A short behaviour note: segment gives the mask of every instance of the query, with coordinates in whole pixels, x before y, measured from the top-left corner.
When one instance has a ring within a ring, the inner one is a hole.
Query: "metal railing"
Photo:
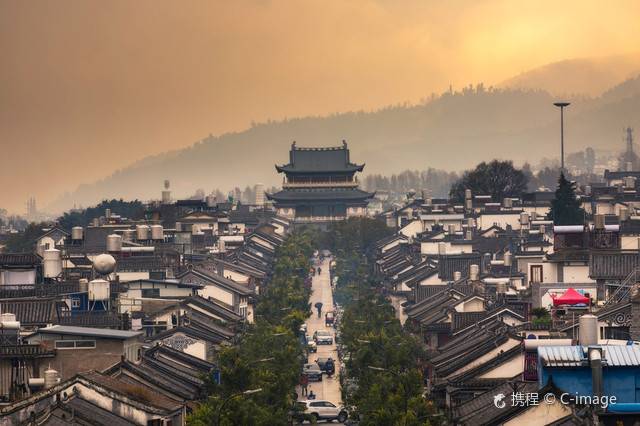
[[[293,188],[307,188],[320,187],[324,188],[329,187],[352,188],[355,188],[359,185],[357,181],[351,181],[347,182],[343,181],[336,182],[320,181],[313,181],[309,182],[283,182],[282,186],[284,189]]]
[[[616,303],[629,297],[632,288],[636,283],[640,282],[640,267],[636,267],[636,268],[632,270],[613,293],[608,297],[603,306],[606,306],[611,304]]]

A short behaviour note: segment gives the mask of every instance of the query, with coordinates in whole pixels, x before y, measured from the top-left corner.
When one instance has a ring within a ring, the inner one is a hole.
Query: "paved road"
[[[325,259],[321,264],[318,259],[315,268],[321,267],[321,275],[314,275],[312,282],[312,294],[310,298],[313,314],[307,321],[307,333],[311,338],[316,330],[327,330],[334,336],[336,331],[331,327],[325,327],[324,313],[333,309],[333,302],[332,289],[330,283],[330,259]],[[330,379],[324,374],[322,382],[310,382],[308,389],[313,391],[317,396],[317,399],[321,399],[330,401],[337,405],[341,405],[340,383],[339,381],[340,367],[335,342],[331,345],[318,345],[318,352],[309,354],[309,361],[312,362],[319,357],[332,357],[335,361],[335,366],[336,372]],[[321,319],[317,317],[317,311],[314,306],[319,301],[323,303]],[[299,388],[298,395],[301,395]]]

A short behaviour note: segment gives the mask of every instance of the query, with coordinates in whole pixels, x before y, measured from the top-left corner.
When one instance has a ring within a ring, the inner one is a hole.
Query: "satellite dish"
[[[93,266],[95,271],[102,275],[107,275],[111,273],[115,270],[116,262],[115,258],[108,254],[99,254],[93,261]]]

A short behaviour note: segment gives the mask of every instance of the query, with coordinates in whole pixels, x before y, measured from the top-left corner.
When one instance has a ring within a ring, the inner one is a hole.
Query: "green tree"
[[[69,232],[75,226],[86,226],[90,224],[93,219],[104,215],[106,209],[110,209],[113,214],[117,214],[121,216],[136,220],[144,218],[144,205],[138,200],[128,201],[113,199],[111,200],[104,200],[96,206],[81,210],[76,210],[65,212],[62,216],[58,218],[58,225]]]
[[[6,242],[6,252],[20,253],[33,252],[35,251],[35,240],[44,233],[43,229],[52,227],[51,225],[43,222],[44,223],[31,223],[27,225],[24,231],[10,235]]]
[[[558,182],[558,186],[555,192],[555,197],[552,201],[551,208],[547,216],[549,220],[553,220],[554,225],[582,225],[584,222],[585,212],[575,194],[575,184],[566,179],[564,173],[561,173]]]
[[[295,387],[298,382],[303,358],[303,348],[297,333],[301,325],[310,314],[309,299],[310,291],[305,285],[311,266],[309,260],[313,251],[311,236],[305,232],[297,232],[288,236],[282,245],[277,249],[271,280],[263,288],[257,302],[255,324],[247,326],[236,346],[220,350],[217,362],[220,369],[221,383],[216,384],[209,381],[207,389],[208,397],[188,419],[189,424],[201,426],[215,424],[219,414],[221,425],[286,425],[289,411],[293,408]],[[244,392],[259,390],[259,392],[244,394]]]
[[[494,160],[488,163],[486,162],[479,163],[474,170],[468,171],[451,187],[450,194],[450,198],[461,202],[464,198],[465,189],[470,189],[475,195],[491,195],[492,199],[499,202],[505,197],[518,197],[527,190],[527,178],[523,171],[516,169],[511,161],[504,161]]]

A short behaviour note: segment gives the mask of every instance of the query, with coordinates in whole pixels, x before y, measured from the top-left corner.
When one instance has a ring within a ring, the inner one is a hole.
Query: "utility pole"
[[[564,108],[570,105],[570,103],[568,102],[557,102],[553,105],[560,108],[561,116],[561,173],[564,173],[565,169],[564,158],[564,121],[563,116],[564,118]]]

